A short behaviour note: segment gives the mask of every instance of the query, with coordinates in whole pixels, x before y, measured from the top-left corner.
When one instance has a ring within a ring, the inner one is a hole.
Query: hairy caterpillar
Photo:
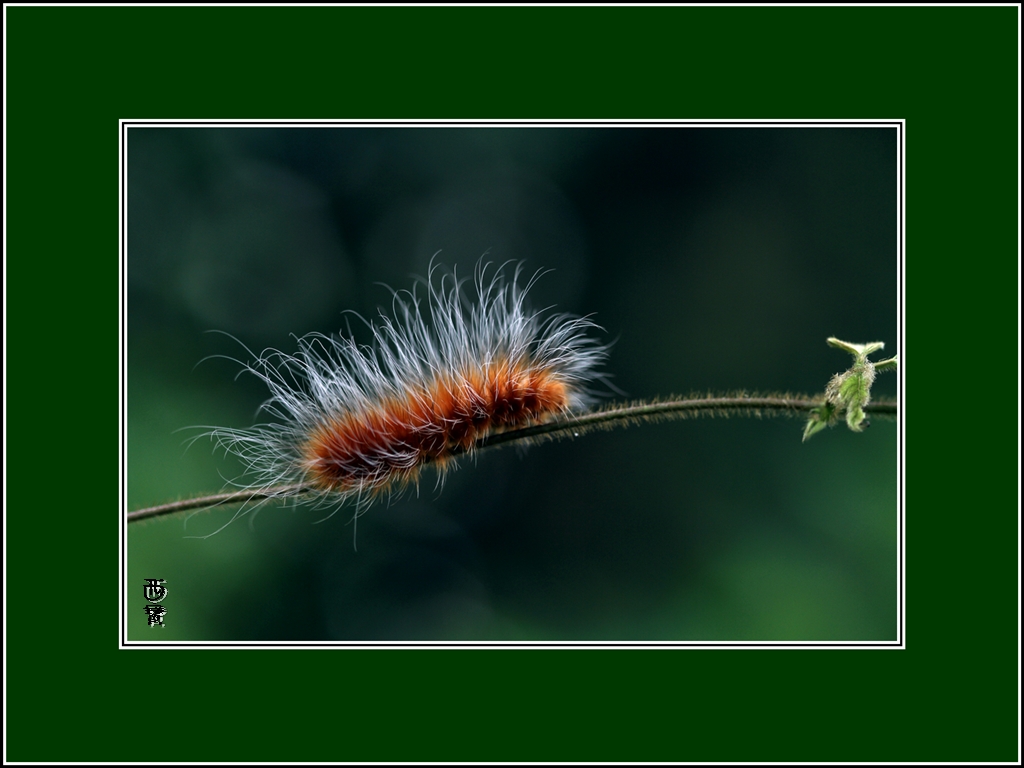
[[[432,464],[443,475],[458,456],[471,454],[478,439],[503,431],[534,425],[586,410],[595,400],[594,382],[606,382],[607,375],[599,371],[609,348],[586,334],[597,327],[588,317],[529,311],[524,298],[541,273],[520,286],[521,264],[507,280],[504,266],[493,269],[481,261],[472,280],[475,296],[467,297],[455,271],[447,272],[434,265],[411,291],[392,291],[392,316],[381,311],[377,322],[367,323],[373,337],[372,346],[361,346],[350,336],[311,333],[299,339],[295,355],[269,349],[244,368],[265,382],[272,395],[260,409],[274,420],[245,429],[217,428],[205,432],[218,446],[240,457],[246,468],[244,488],[279,488],[274,497],[308,493],[328,503],[353,499],[361,509],[382,493],[400,491],[418,480],[421,469]]]

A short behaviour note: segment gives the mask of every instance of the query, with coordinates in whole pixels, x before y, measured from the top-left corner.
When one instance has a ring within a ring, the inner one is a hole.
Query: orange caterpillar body
[[[379,403],[377,407],[365,413],[344,413],[315,428],[303,449],[310,481],[321,489],[344,491],[363,486],[376,487],[415,479],[421,466],[429,462],[442,467],[455,456],[467,453],[478,439],[493,432],[540,423],[569,409],[567,386],[545,369],[504,361],[455,377],[439,378],[426,387]]]

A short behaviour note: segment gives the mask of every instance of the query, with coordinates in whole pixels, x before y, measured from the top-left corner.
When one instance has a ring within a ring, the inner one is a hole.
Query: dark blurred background
[[[817,393],[850,359],[824,343],[830,334],[854,342],[881,340],[897,353],[897,136],[893,128],[595,128],[331,127],[327,128],[131,128],[128,141],[128,508],[218,491],[240,468],[204,440],[186,448],[189,425],[250,426],[267,392],[235,362],[210,355],[248,359],[240,344],[210,330],[227,331],[252,350],[295,350],[294,334],[339,331],[349,308],[369,317],[391,302],[385,284],[406,289],[433,257],[467,275],[480,257],[552,269],[531,292],[533,306],[593,315],[614,344],[608,368],[629,399],[732,389]],[[802,444],[799,420],[733,418],[647,425],[519,450],[490,451],[462,464],[438,493],[429,474],[417,495],[375,506],[359,520],[355,552],[350,507],[321,523],[325,510],[267,506],[228,525],[236,507],[132,525],[129,530],[129,633],[134,640],[157,639],[142,610],[144,577],[167,580],[165,640],[472,639],[890,640],[896,637],[897,447],[895,423],[878,421],[860,436],[838,427]],[[895,395],[896,376],[879,376],[874,392]]]

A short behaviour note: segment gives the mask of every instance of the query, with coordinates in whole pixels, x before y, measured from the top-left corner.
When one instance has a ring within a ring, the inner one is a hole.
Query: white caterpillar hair
[[[311,493],[313,500],[332,502],[353,498],[360,510],[381,492],[400,490],[416,480],[421,467],[431,463],[443,473],[456,456],[473,452],[475,442],[486,435],[532,425],[587,409],[596,400],[595,382],[607,383],[607,375],[598,371],[609,349],[586,334],[597,327],[588,317],[529,311],[524,300],[541,271],[520,287],[521,263],[507,281],[504,265],[493,269],[481,261],[474,271],[475,298],[463,294],[464,280],[432,263],[426,278],[419,278],[411,291],[392,291],[392,316],[381,310],[377,322],[365,322],[373,336],[372,346],[360,346],[350,335],[330,336],[314,333],[299,338],[295,355],[269,349],[244,366],[267,385],[271,396],[260,408],[272,420],[243,429],[215,428],[202,434],[242,460],[247,470],[237,486],[267,490],[269,498]]]

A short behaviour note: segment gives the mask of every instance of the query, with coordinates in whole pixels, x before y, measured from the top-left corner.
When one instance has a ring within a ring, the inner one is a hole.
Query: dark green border
[[[1017,7],[888,8],[228,8],[6,7],[8,448],[6,521],[7,759],[15,761],[606,760],[685,761],[1015,761],[1017,755],[1017,524],[1014,398],[1017,317]],[[907,651],[519,651],[506,652],[126,651],[117,650],[117,119],[175,117],[418,117],[907,118],[907,481]],[[977,387],[984,376],[1006,394],[1007,413],[983,418],[956,408],[955,386]]]

